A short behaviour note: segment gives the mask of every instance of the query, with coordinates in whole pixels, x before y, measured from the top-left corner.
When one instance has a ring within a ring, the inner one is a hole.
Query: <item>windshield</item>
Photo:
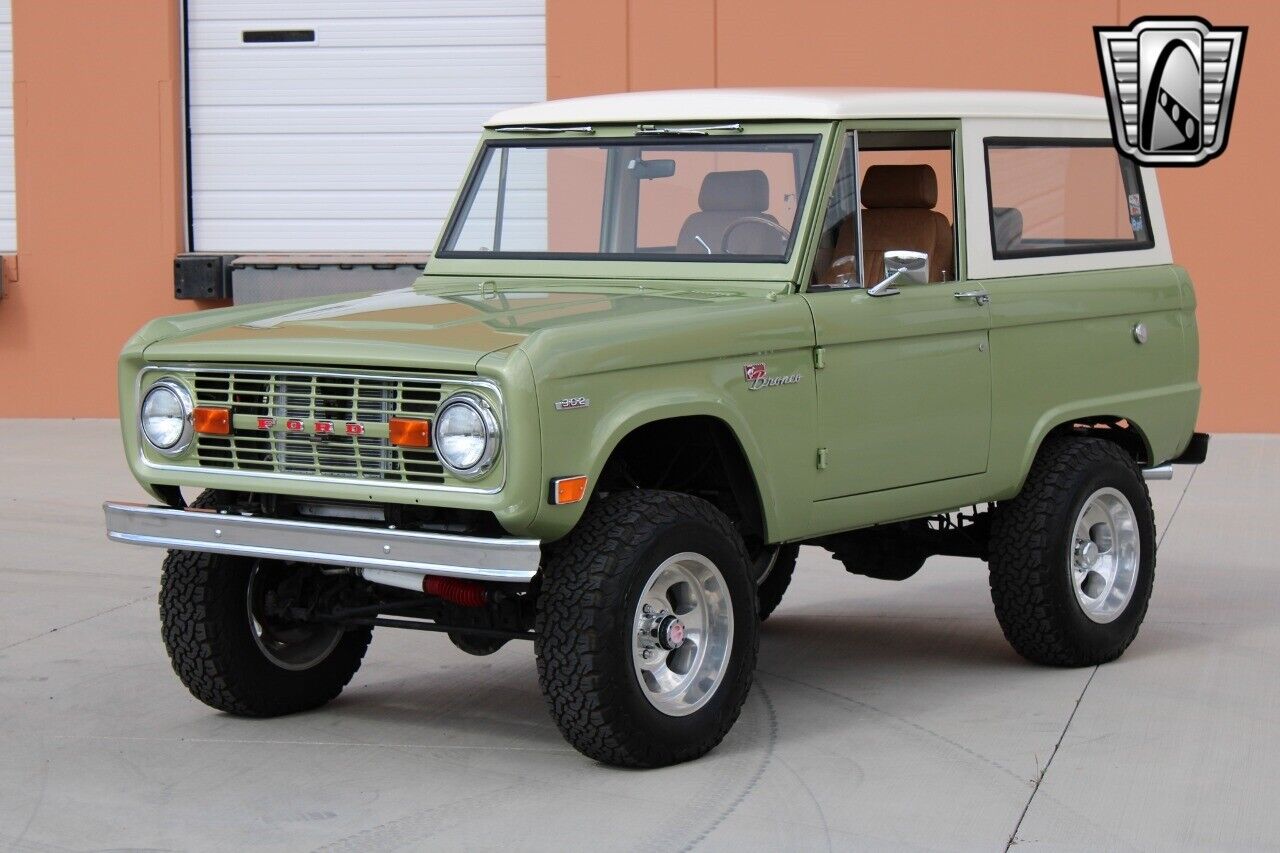
[[[799,214],[812,174],[817,137],[754,136],[749,139],[652,140],[632,138],[596,141],[490,142],[483,151],[446,233],[440,257],[607,259],[784,262],[790,255]]]

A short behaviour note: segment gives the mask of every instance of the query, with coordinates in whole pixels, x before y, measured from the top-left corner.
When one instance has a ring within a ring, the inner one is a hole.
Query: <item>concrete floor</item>
[[[701,761],[661,771],[625,772],[592,764],[565,745],[542,707],[529,644],[513,643],[488,659],[465,656],[440,636],[380,630],[361,671],[342,698],[321,711],[278,720],[248,721],[214,713],[190,697],[171,674],[160,639],[155,601],[160,552],[110,544],[103,537],[99,501],[142,495],[123,468],[113,422],[0,422],[0,816],[0,848],[23,850],[260,848],[358,850],[435,848],[640,849],[1003,849],[1008,846],[1077,849],[1259,848],[1280,846],[1280,499],[1280,437],[1218,437],[1207,465],[1153,486],[1162,539],[1155,597],[1141,635],[1121,661],[1095,670],[1049,670],[1026,664],[1007,647],[992,614],[981,563],[935,557],[920,575],[900,585],[851,577],[818,549],[803,549],[798,579],[764,633],[757,683],[734,730],[719,749]]]

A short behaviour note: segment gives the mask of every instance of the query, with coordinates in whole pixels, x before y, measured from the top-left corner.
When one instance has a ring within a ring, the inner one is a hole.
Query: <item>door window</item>
[[[849,135],[834,188],[827,205],[811,281],[811,289],[870,286],[884,279],[886,253],[905,252],[923,255],[916,279],[900,279],[901,283],[947,281],[956,278],[955,193],[953,134],[949,131],[860,131]],[[894,256],[890,253],[890,268],[895,269]]]

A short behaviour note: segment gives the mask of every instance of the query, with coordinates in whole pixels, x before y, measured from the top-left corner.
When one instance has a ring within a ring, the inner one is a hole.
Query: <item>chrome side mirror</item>
[[[898,281],[927,284],[929,279],[929,257],[927,253],[907,250],[887,250],[884,254],[885,279],[867,290],[869,296],[878,297],[895,295],[901,292],[895,285]]]
[[[929,255],[924,252],[905,250],[887,250],[884,254],[884,266],[886,277],[890,276],[896,273],[902,273],[907,281],[920,284],[927,284],[929,280]]]

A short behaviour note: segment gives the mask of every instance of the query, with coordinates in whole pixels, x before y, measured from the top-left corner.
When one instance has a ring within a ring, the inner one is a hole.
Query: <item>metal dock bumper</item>
[[[461,578],[479,581],[529,582],[537,573],[541,557],[540,540],[474,537],[224,513],[208,510],[184,509],[111,502],[103,504],[109,540],[147,546],[301,562]]]

